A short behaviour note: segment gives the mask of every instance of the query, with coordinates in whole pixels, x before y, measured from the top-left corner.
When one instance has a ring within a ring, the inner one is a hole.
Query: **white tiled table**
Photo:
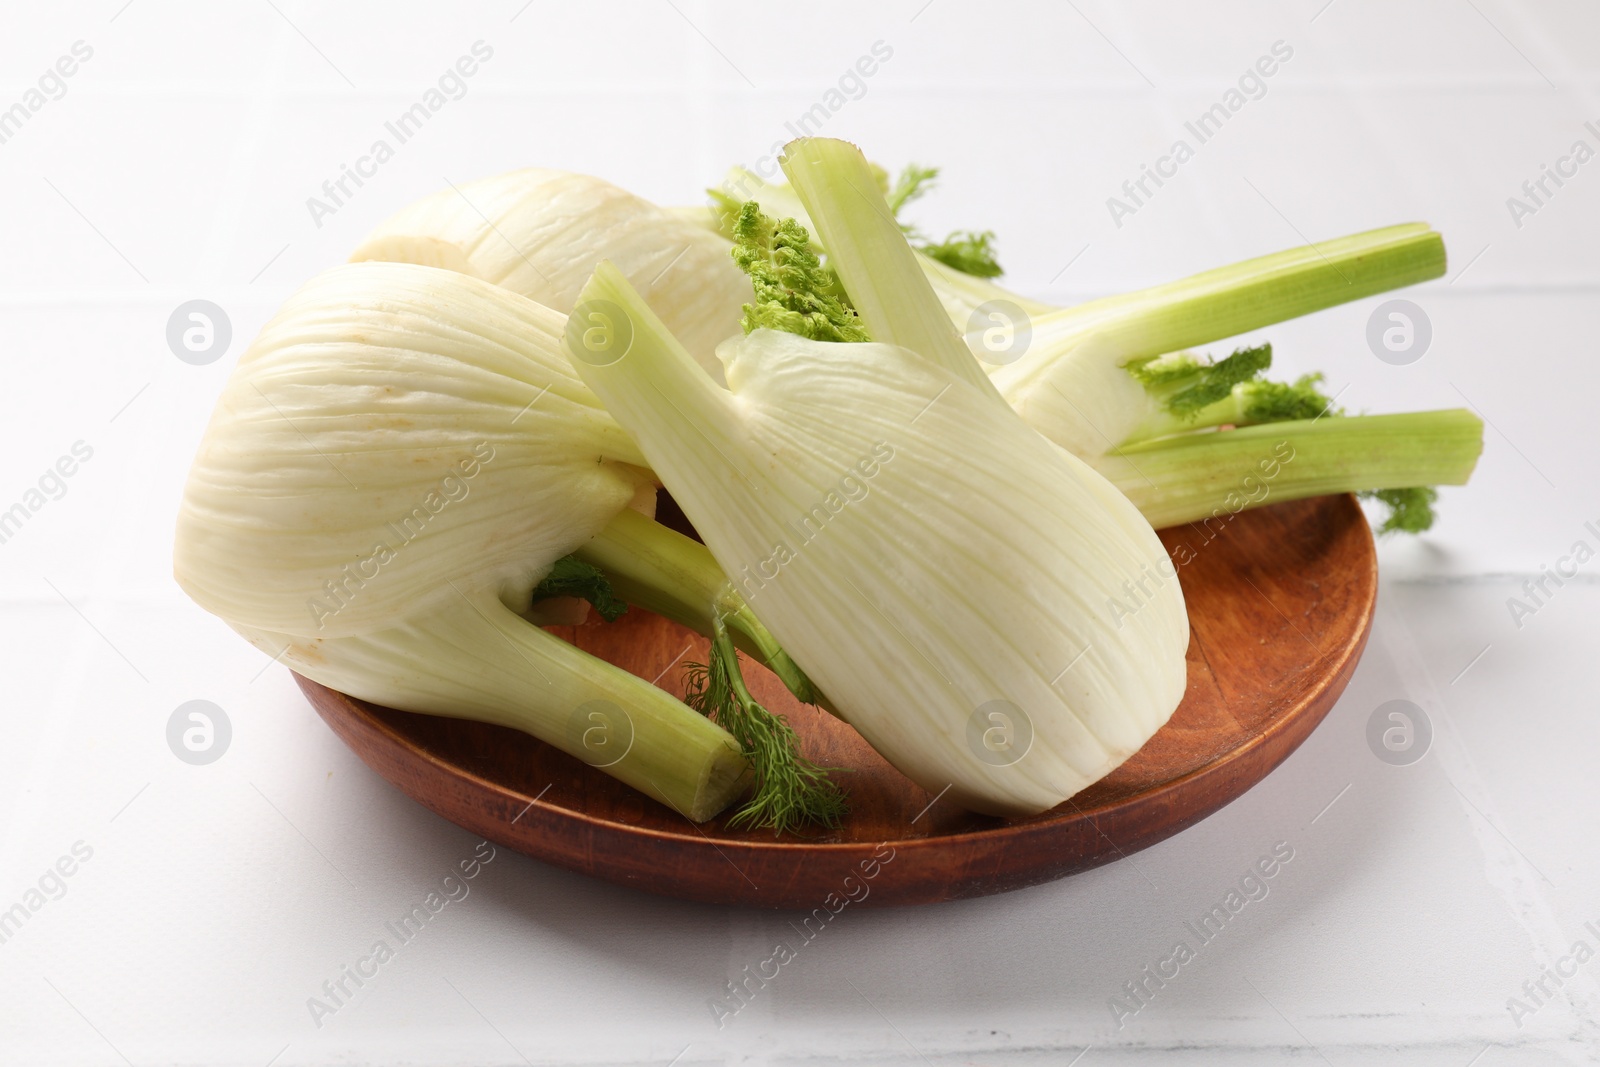
[[[1050,1063],[1119,1063],[1546,1064],[1592,1062],[1600,1052],[1595,961],[1522,1019],[1506,1003],[1581,942],[1600,951],[1600,852],[1596,852],[1600,564],[1592,564],[1517,628],[1506,598],[1600,522],[1594,410],[1600,162],[1588,162],[1518,227],[1506,202],[1600,120],[1600,8],[1479,0],[1187,5],[907,2],[766,8],[685,0],[615,4],[320,5],[106,0],[10,14],[0,47],[4,108],[82,40],[92,54],[0,149],[6,220],[0,303],[6,333],[0,509],[81,441],[93,455],[0,551],[0,630],[8,689],[0,717],[0,909],[20,900],[62,856],[90,854],[0,950],[0,1060],[7,1064],[658,1063]],[[1441,523],[1426,539],[1383,544],[1380,614],[1366,658],[1324,727],[1262,786],[1201,825],[1124,863],[1016,894],[918,910],[848,913],[720,1031],[706,1002],[786,933],[786,916],[651,899],[501,852],[437,918],[319,1027],[306,1004],[477,843],[390,789],[331,737],[286,675],[180,596],[169,577],[170,525],[189,458],[233,358],[284,296],[398,205],[452,181],[534,163],[597,172],[662,202],[692,202],[731,162],[754,163],[878,41],[891,54],[823,124],[888,163],[941,163],[945,186],[918,209],[927,229],[994,228],[1015,288],[1064,303],[1379,224],[1425,218],[1447,235],[1451,275],[1409,294],[1430,316],[1435,338],[1422,361],[1398,368],[1374,359],[1363,338],[1375,299],[1267,331],[1286,370],[1322,369],[1354,410],[1476,405],[1492,425],[1473,486],[1443,493]],[[1270,888],[1119,1030],[1109,1002],[1278,841],[1295,851]],[[493,50],[466,88],[319,227],[305,205],[477,40]],[[1177,176],[1117,227],[1105,203],[1280,40],[1293,55]],[[194,297],[225,307],[236,338],[226,358],[207,367],[180,364],[163,341],[168,313]],[[1367,749],[1365,724],[1378,704],[1403,696],[1426,709],[1435,737],[1420,763],[1389,767]],[[200,697],[227,709],[232,748],[209,767],[180,764],[163,739],[172,709]]]

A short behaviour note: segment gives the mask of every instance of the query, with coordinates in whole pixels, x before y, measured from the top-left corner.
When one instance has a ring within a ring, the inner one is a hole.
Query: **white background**
[[[80,840],[94,855],[0,952],[0,1061],[19,1064],[698,1063],[1276,1063],[1492,1065],[1593,1062],[1600,1049],[1596,960],[1518,1027],[1506,1002],[1581,939],[1600,949],[1600,859],[1596,839],[1598,561],[1517,628],[1505,600],[1600,521],[1594,462],[1600,161],[1589,163],[1519,228],[1505,202],[1600,120],[1600,12],[1593,4],[1460,0],[1110,5],[902,0],[879,5],[667,3],[271,4],[110,0],[9,11],[0,44],[0,106],[8,106],[79,39],[94,56],[0,151],[4,362],[0,509],[14,503],[79,439],[94,456],[0,553],[0,640],[6,669],[0,750],[0,909]],[[1449,276],[1408,293],[1432,319],[1432,348],[1409,367],[1382,364],[1364,342],[1375,298],[1266,331],[1287,371],[1323,369],[1346,407],[1374,412],[1474,404],[1491,425],[1473,484],[1443,493],[1441,523],[1425,538],[1384,543],[1379,623],[1353,683],[1316,736],[1259,788],[1199,826],[1126,862],[1013,895],[913,910],[848,912],[722,1031],[706,1006],[729,976],[767,956],[790,917],[651,899],[505,853],[339,1014],[315,1027],[305,1003],[476,844],[388,787],[336,742],[279,668],[185,600],[169,578],[171,524],[188,462],[231,362],[282,298],[405,202],[453,182],[530,164],[595,172],[662,203],[693,203],[730,163],[753,163],[878,40],[893,56],[825,126],[892,167],[914,160],[944,167],[942,188],[916,210],[927,229],[994,228],[1015,289],[1065,303],[1314,240],[1418,218],[1442,230],[1452,256]],[[1279,840],[1296,857],[1214,945],[1119,1030],[1107,1002]],[[480,38],[495,53],[450,105],[334,215],[315,226],[305,203]],[[1280,39],[1294,56],[1152,201],[1115,227],[1105,202]],[[199,697],[226,708],[235,738],[219,763],[193,768],[172,757],[163,730],[176,705]],[[164,340],[169,313],[194,297],[226,308],[235,336],[226,358],[203,368],[178,362]],[[1406,768],[1380,763],[1363,739],[1372,710],[1395,697],[1416,701],[1433,721],[1432,750]]]

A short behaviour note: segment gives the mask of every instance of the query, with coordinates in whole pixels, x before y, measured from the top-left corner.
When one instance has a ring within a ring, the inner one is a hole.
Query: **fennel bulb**
[[[1122,762],[1167,720],[1184,692],[1188,627],[1179,586],[1158,538],[1128,501],[1084,464],[1043,439],[982,388],[915,352],[889,344],[824,342],[764,329],[723,347],[727,389],[707,377],[617,269],[602,263],[583,293],[565,338],[579,372],[638,445],[751,605],[851,724],[905,775],[977,811],[1011,815],[1039,812],[1060,803]],[[1149,594],[1133,612],[1116,612],[1125,582],[1142,583]]]
[[[569,313],[579,291],[600,259],[609,259],[623,271],[697,358],[712,374],[722,373],[714,355],[715,345],[735,331],[739,305],[748,296],[748,285],[728,260],[727,244],[701,227],[599,178],[555,170],[529,168],[488,177],[437,192],[402,209],[373,230],[351,256],[353,261],[380,260],[433,265],[467,274],[512,290],[560,312]]]
[[[196,602],[303,675],[354,696],[409,711],[476,719],[525,730],[699,821],[715,815],[743,790],[747,763],[729,733],[653,686],[580,651],[519,617],[551,564],[594,538],[627,506],[653,500],[654,485],[640,452],[573,372],[560,347],[564,316],[467,275],[421,266],[364,262],[327,271],[295,293],[241,357],[216,407],[186,484],[176,532],[174,576]]]

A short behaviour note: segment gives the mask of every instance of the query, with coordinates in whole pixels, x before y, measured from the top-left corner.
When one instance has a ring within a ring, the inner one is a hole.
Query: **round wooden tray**
[[[792,699],[775,678],[753,665],[747,671],[753,692],[770,709],[789,715],[813,760],[855,770],[845,777],[853,811],[837,831],[812,839],[727,829],[724,818],[698,826],[566,754],[506,728],[382,709],[299,678],[300,685],[323,718],[363,761],[425,807],[487,839],[548,862],[639,889],[698,901],[811,911],[850,897],[858,906],[917,904],[983,895],[1034,885],[1097,866],[1159,842],[1213,813],[1266,776],[1310,734],[1345,688],[1369,633],[1376,592],[1376,557],[1369,526],[1353,496],[1334,496],[1280,504],[1160,534],[1178,566],[1192,627],[1186,696],[1166,726],[1116,772],[1049,813],[1010,821],[968,813],[916,786],[892,769],[849,726]],[[661,618],[634,610],[617,622],[557,630],[576,645],[681,695],[681,663],[706,656],[707,641]]]

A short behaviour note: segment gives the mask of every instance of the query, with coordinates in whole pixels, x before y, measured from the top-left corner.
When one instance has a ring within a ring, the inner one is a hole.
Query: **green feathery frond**
[[[1254,424],[1297,421],[1312,423],[1323,417],[1342,418],[1346,415],[1319,387],[1324,377],[1320,374],[1304,375],[1292,383],[1273,382],[1259,377],[1271,364],[1271,346],[1239,349],[1227,358],[1213,364],[1187,351],[1131,362],[1125,369],[1155,397],[1171,420],[1151,432],[1155,435],[1171,435],[1228,424]],[[1375,499],[1388,507],[1388,514],[1377,530],[1382,535],[1396,532],[1419,533],[1432,527],[1437,490],[1425,487],[1367,490],[1358,494],[1364,499]]]
[[[1163,408],[1174,417],[1192,417],[1203,409],[1234,394],[1238,402],[1236,422],[1255,423],[1311,419],[1344,414],[1318,387],[1323,380],[1321,373],[1302,376],[1291,384],[1266,380],[1259,376],[1271,366],[1271,345],[1252,348],[1241,349],[1216,364],[1204,360],[1187,351],[1131,363],[1126,370],[1162,401]]]
[[[904,168],[892,187],[886,188],[886,198],[890,208],[901,228],[916,249],[931,258],[962,273],[981,278],[996,278],[1004,273],[997,259],[994,231],[953,231],[942,241],[932,241],[914,226],[900,218],[902,208],[932,191],[940,169],[911,163]]]
[[[1198,374],[1208,365],[1191,352],[1181,351],[1128,363],[1125,368],[1129,374],[1149,389],[1184,381]]]
[[[911,163],[906,166],[885,195],[891,211],[897,219],[902,208],[921,197],[931,190],[939,172],[938,168]],[[902,223],[902,228],[908,232],[913,232]]]
[[[1148,389],[1162,396],[1163,405],[1169,413],[1177,417],[1193,416],[1206,407],[1230,396],[1237,384],[1255,381],[1271,364],[1271,345],[1238,349],[1229,356],[1215,363],[1203,362],[1191,353],[1182,352],[1129,364],[1125,369]]]
[[[533,589],[532,602],[554,597],[578,597],[585,600],[608,622],[614,621],[627,611],[628,605],[616,597],[609,581],[599,568],[570,555],[555,561],[546,577]]]
[[[994,247],[995,237],[993,232],[955,231],[942,242],[921,245],[918,250],[931,258],[965,274],[982,278],[996,278],[1004,273],[997,260]]]
[[[1262,345],[1257,347],[1239,349],[1224,359],[1201,369],[1196,382],[1173,394],[1166,401],[1167,409],[1178,416],[1192,414],[1230,395],[1235,385],[1255,379],[1271,365],[1271,345]]]
[[[847,810],[846,796],[825,770],[808,759],[800,752],[799,737],[785,717],[771,713],[753,698],[743,680],[732,639],[721,617],[716,620],[708,664],[691,663],[686,666],[686,703],[726,729],[736,739],[755,774],[753,795],[728,823],[733,827],[769,828],[780,834],[811,823],[833,828]]]
[[[1260,380],[1243,383],[1245,418],[1254,423],[1314,419],[1324,416],[1340,417],[1343,413],[1318,387],[1324,379],[1322,373],[1304,375],[1292,384]]]
[[[1401,532],[1415,534],[1431,529],[1436,517],[1434,509],[1438,494],[1434,487],[1417,487],[1373,490],[1358,494],[1365,499],[1375,499],[1389,507],[1389,513],[1378,529],[1380,535]]]

